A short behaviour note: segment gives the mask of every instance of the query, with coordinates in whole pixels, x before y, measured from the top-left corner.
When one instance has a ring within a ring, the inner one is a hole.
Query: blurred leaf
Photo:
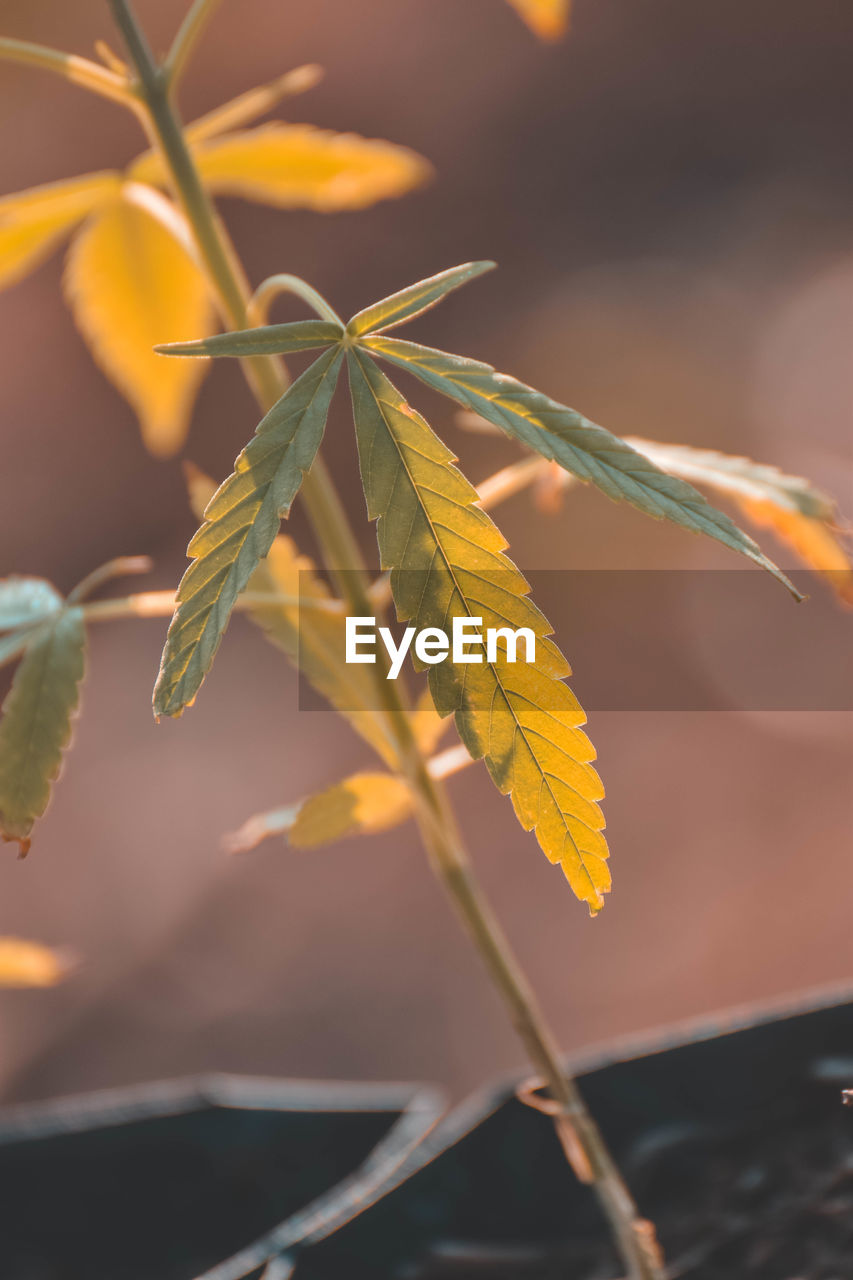
[[[739,498],[767,501],[804,515],[826,520],[833,518],[835,508],[832,499],[802,478],[788,475],[774,466],[758,463],[748,458],[682,445],[662,444],[644,439],[631,437],[626,441],[663,469],[697,484],[704,484],[720,492]]]
[[[190,144],[195,144],[248,124],[270,111],[284,99],[307,91],[315,86],[323,77],[323,69],[315,64],[305,64],[289,71],[269,82],[247,91],[188,124],[185,130],[185,137]]]
[[[429,686],[439,714],[454,712],[461,739],[474,759],[483,758],[500,792],[511,795],[517,817],[526,830],[534,829],[545,854],[562,868],[577,896],[597,912],[610,885],[602,815],[597,803],[604,791],[590,762],[596,753],[579,727],[586,716],[562,679],[571,669],[549,637],[552,629],[527,596],[528,583],[503,552],[507,543],[487,515],[475,505],[478,494],[453,465],[453,456],[365,353],[357,349],[350,355],[350,373],[358,446],[369,517],[376,520],[382,566],[391,569],[391,584],[399,620],[446,630],[449,617],[481,617],[483,628],[527,626],[536,636],[537,664],[498,662],[458,667],[448,660],[429,669]]]
[[[768,500],[761,501],[743,498],[740,505],[746,517],[760,527],[769,528],[782,541],[791,547],[806,565],[826,580],[842,603],[853,607],[853,566],[849,552],[834,528],[825,521],[784,508]]]
[[[428,181],[433,170],[423,158],[407,148],[379,140],[368,140],[353,134],[341,134],[308,126],[273,123],[250,130],[234,132],[198,142],[193,147],[193,155],[205,186],[213,193],[239,196],[280,208],[306,208],[324,212],[365,208],[382,199],[400,196]],[[145,156],[130,169],[135,179],[165,186],[165,177],[157,157]]]
[[[508,0],[531,29],[543,40],[557,40],[568,30],[571,14],[572,0]]]
[[[29,849],[29,836],[35,820],[44,813],[50,798],[51,784],[58,776],[63,751],[70,741],[72,717],[79,701],[79,686],[84,673],[86,638],[82,607],[70,607],[59,612],[53,620],[38,627],[15,674],[0,720],[0,825],[5,839],[19,841],[22,857]]]
[[[144,441],[151,452],[162,457],[176,453],[185,439],[194,396],[207,366],[199,363],[166,360],[152,351],[155,344],[211,332],[212,312],[204,280],[185,246],[151,212],[127,198],[114,200],[84,226],[70,248],[65,279],[66,293],[76,321],[101,368],[132,405],[139,418]]]
[[[0,630],[29,625],[44,619],[62,607],[63,599],[52,585],[44,579],[14,575],[0,580]]]
[[[415,738],[421,753],[430,756],[451,723],[449,715],[441,717],[435,707],[428,686],[419,698],[411,714]]]
[[[177,593],[178,606],[171,623],[154,694],[155,714],[177,715],[193,700],[211,665],[238,595],[272,547],[282,516],[287,515],[306,471],[310,468],[320,444],[342,357],[340,349],[325,352],[292,384],[259,424],[254,436],[236,460],[234,472],[215,493],[205,512],[205,522],[190,542],[188,554],[194,562],[185,573]]]
[[[55,985],[65,977],[68,970],[67,958],[61,953],[39,943],[14,937],[0,937],[0,988],[20,988],[47,987]]]
[[[117,173],[103,172],[37,187],[0,199],[0,288],[12,284],[40,263],[75,225],[99,206],[114,197],[120,187],[120,177]]]
[[[653,518],[665,518],[693,532],[702,533],[749,558],[778,578],[798,600],[801,596],[787,578],[732,521],[683,480],[664,471],[617,436],[585,419],[582,415],[509,376],[497,373],[490,365],[404,341],[370,335],[362,341],[376,355],[410,371],[424,383],[501,427],[505,432],[583,480],[595,483],[610,499],[627,501]]]
[[[385,298],[356,314],[347,324],[347,333],[357,336],[370,332],[384,331],[415,318],[438,304],[446,295],[495,267],[496,263],[489,261],[468,263],[442,272]]]
[[[289,842],[296,847],[313,847],[332,842],[347,836],[377,833],[391,828],[406,820],[412,812],[412,795],[405,782],[390,774],[365,772],[356,774],[302,801],[288,834]]]
[[[218,334],[198,341],[164,344],[154,347],[158,353],[169,356],[244,357],[308,351],[340,342],[343,336],[341,328],[326,321],[316,320],[306,320]]]
[[[19,657],[24,651],[35,633],[36,627],[13,631],[0,637],[0,668]]]
[[[299,808],[298,803],[253,815],[236,831],[227,834],[223,839],[222,844],[226,852],[233,854],[249,852],[267,839],[276,836],[284,836],[293,824]]]
[[[843,603],[853,604],[853,569],[848,551],[836,527],[838,517],[834,500],[801,477],[787,475],[774,466],[757,463],[747,458],[679,445],[662,444],[642,439],[632,439],[630,443],[664,469],[698,484],[703,484],[734,499],[748,520],[760,527],[769,529],[784,543],[791,547],[806,565],[827,580]]]

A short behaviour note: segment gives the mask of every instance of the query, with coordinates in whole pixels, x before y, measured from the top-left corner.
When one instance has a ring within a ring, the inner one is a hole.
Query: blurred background
[[[435,164],[435,181],[410,197],[351,214],[280,213],[232,200],[220,202],[254,282],[282,269],[304,275],[345,314],[411,281],[470,258],[496,258],[502,269],[463,291],[411,331],[436,345],[493,361],[616,431],[746,453],[811,478],[853,512],[853,163],[853,8],[836,0],[577,0],[572,38],[550,48],[537,43],[502,0],[230,0],[208,29],[184,88],[188,117],[305,61],[326,67],[323,84],[276,114],[410,145]],[[243,619],[235,619],[198,704],[183,720],[154,727],[149,701],[166,622],[123,622],[94,627],[82,715],[55,799],[25,863],[9,850],[0,863],[0,930],[73,949],[80,966],[55,990],[0,993],[0,1087],[6,1098],[32,1097],[207,1069],[294,1076],[440,1080],[456,1095],[523,1062],[502,1010],[432,878],[412,827],[307,853],[274,841],[239,859],[224,854],[220,839],[252,813],[298,798],[366,763],[366,751],[330,712],[297,712],[294,673]],[[590,720],[606,786],[614,890],[601,917],[591,922],[478,765],[450,783],[477,866],[566,1049],[820,983],[853,980],[851,714],[841,712],[604,712]],[[93,365],[60,298],[61,254],[0,298],[1,571],[45,575],[66,590],[95,565],[120,553],[153,556],[152,588],[177,584],[192,527],[179,466],[146,455],[131,412]],[[127,162],[141,147],[133,122],[120,111],[45,75],[1,66],[2,192]],[[498,513],[516,560],[526,569],[729,567],[726,552],[579,489],[556,515],[540,516],[523,494]],[[222,478],[257,419],[237,368],[216,366],[204,384],[185,456]],[[98,36],[119,43],[101,0],[4,0],[2,33],[89,54]],[[475,482],[518,456],[509,442],[459,432],[449,405],[432,416]],[[324,450],[373,557],[343,395]],[[139,0],[154,45],[166,47],[185,6],[174,0]],[[760,658],[774,636],[752,625],[742,641]],[[306,550],[312,541],[298,510],[290,530]],[[684,621],[701,641],[702,609]],[[560,644],[573,657],[571,627],[561,627]]]

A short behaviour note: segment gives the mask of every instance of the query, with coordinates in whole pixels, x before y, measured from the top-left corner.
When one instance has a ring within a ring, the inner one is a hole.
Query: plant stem
[[[414,790],[419,827],[432,864],[482,958],[530,1058],[559,1109],[564,1125],[569,1125],[584,1158],[575,1165],[580,1176],[590,1176],[631,1280],[662,1280],[663,1273],[648,1242],[650,1227],[642,1220],[574,1081],[565,1076],[554,1041],[510,946],[476,882],[441,785],[432,776],[414,738],[410,716],[393,681],[387,681],[377,663],[377,689],[397,740],[400,768]],[[168,166],[179,203],[193,231],[206,272],[232,328],[249,328],[255,319],[244,272],[226,232],[203,187],[186,144],[181,124],[168,95],[168,76],[156,65],[127,0],[108,0],[139,75],[139,91],[149,110],[154,137]],[[327,566],[354,612],[371,614],[364,559],[332,481],[319,458],[304,479],[302,493]],[[266,411],[282,392],[282,368],[273,357],[257,357],[243,363],[261,408]]]
[[[206,24],[212,16],[221,0],[194,0],[181,25],[169,51],[164,64],[169,78],[170,88],[174,88]]]
[[[90,60],[45,46],[0,36],[0,59],[53,72],[68,81],[118,103],[135,109],[135,103],[131,89],[126,80],[116,73]]]

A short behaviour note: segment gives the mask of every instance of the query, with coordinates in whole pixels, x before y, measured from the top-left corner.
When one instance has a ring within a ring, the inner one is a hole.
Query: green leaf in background
[[[618,437],[574,411],[487,364],[409,342],[372,335],[363,340],[364,346],[376,355],[410,371],[424,383],[485,418],[544,457],[553,460],[582,480],[591,481],[613,500],[625,500],[652,517],[667,519],[693,532],[702,533],[750,559],[781,581],[798,600],[801,595],[781,570],[763,554],[755,542],[687,482],[660,469],[654,462]]]
[[[476,504],[478,494],[453,465],[454,457],[366,354],[356,349],[350,356],[350,376],[361,470],[370,518],[376,519],[381,561],[391,572],[391,585],[399,620],[447,629],[449,618],[481,617],[483,628],[528,626],[536,635],[537,663],[509,662],[500,653],[497,662],[456,666],[449,660],[430,668],[429,684],[437,710],[444,715],[454,712],[459,733],[472,758],[482,758],[501,793],[510,794],[517,817],[526,830],[534,829],[547,858],[560,864],[575,893],[596,913],[610,884],[603,817],[597,803],[604,791],[590,762],[596,754],[580,727],[586,716],[563,680],[571,668],[550,637],[550,626],[528,597],[528,583],[503,552],[507,543],[491,520]]]
[[[305,320],[224,333],[196,341],[169,343],[156,346],[154,350],[164,356],[229,357],[243,358],[253,356],[294,353],[321,348],[340,342],[343,335],[342,328],[327,320]]]
[[[489,261],[479,261],[465,264],[445,271],[417,283],[376,303],[356,314],[347,324],[347,332],[352,336],[359,336],[367,333],[384,331],[412,319],[433,307],[449,293],[495,267],[496,263]]]
[[[193,560],[177,591],[178,606],[170,626],[154,695],[154,714],[178,715],[193,700],[212,662],[236,599],[274,542],[282,516],[286,514],[319,448],[342,356],[341,350],[333,349],[320,356],[288,389],[260,423],[254,436],[235,462],[235,470],[214,495],[205,512],[205,523],[189,543],[188,554]]]
[[[51,784],[58,776],[63,751],[70,741],[72,718],[79,700],[79,686],[84,674],[86,639],[82,607],[64,608],[37,629],[15,674],[0,720],[0,828],[5,839],[19,841],[22,857],[28,851],[33,823],[44,813],[50,798]]]
[[[62,597],[48,581],[40,578],[13,576],[0,580],[0,631],[30,625],[46,618],[60,609],[63,603]]]

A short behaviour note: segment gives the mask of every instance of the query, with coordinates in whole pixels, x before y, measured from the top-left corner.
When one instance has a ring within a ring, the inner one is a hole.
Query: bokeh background
[[[254,281],[275,270],[301,273],[346,313],[408,282],[469,258],[495,257],[502,269],[464,291],[418,326],[429,342],[492,360],[620,432],[744,452],[809,476],[853,511],[853,161],[853,6],[833,0],[579,0],[571,40],[542,47],[501,0],[230,0],[207,32],[185,86],[189,116],[302,62],[322,63],[325,82],[277,114],[409,144],[433,161],[437,177],[427,190],[355,215],[283,214],[231,200],[221,204]],[[219,842],[250,814],[308,793],[366,761],[362,746],[330,713],[297,711],[294,674],[241,618],[234,621],[198,705],[179,722],[153,725],[149,697],[166,624],[159,620],[97,627],[75,747],[28,861],[0,861],[0,930],[72,948],[80,965],[56,990],[0,994],[0,1088],[6,1098],[31,1097],[212,1068],[269,1074],[443,1081],[455,1095],[522,1061],[497,1001],[431,876],[412,827],[306,854],[273,842],[237,860]],[[477,866],[566,1048],[822,983],[853,980],[850,713],[607,711],[591,719],[606,785],[615,892],[593,923],[477,766],[451,783]],[[60,257],[0,297],[1,570],[46,575],[65,590],[96,564],[114,555],[150,553],[157,564],[151,587],[176,584],[191,528],[179,466],[147,457],[129,410],[93,366],[60,299]],[[140,149],[134,125],[121,111],[43,75],[0,67],[2,192],[124,162]],[[540,517],[522,495],[499,512],[516,558],[525,568],[727,567],[726,553],[579,490],[556,516]],[[221,477],[255,424],[254,409],[236,367],[216,367],[203,388],[186,455]],[[98,36],[118,40],[100,0],[4,0],[2,33],[87,53]],[[341,397],[324,449],[373,555],[376,545],[363,517],[345,401]],[[507,442],[459,433],[449,406],[434,418],[476,481],[517,455]],[[155,44],[165,48],[184,6],[173,0],[139,0]],[[753,628],[742,639],[759,661],[774,637]],[[311,538],[297,510],[292,532],[307,549]]]

